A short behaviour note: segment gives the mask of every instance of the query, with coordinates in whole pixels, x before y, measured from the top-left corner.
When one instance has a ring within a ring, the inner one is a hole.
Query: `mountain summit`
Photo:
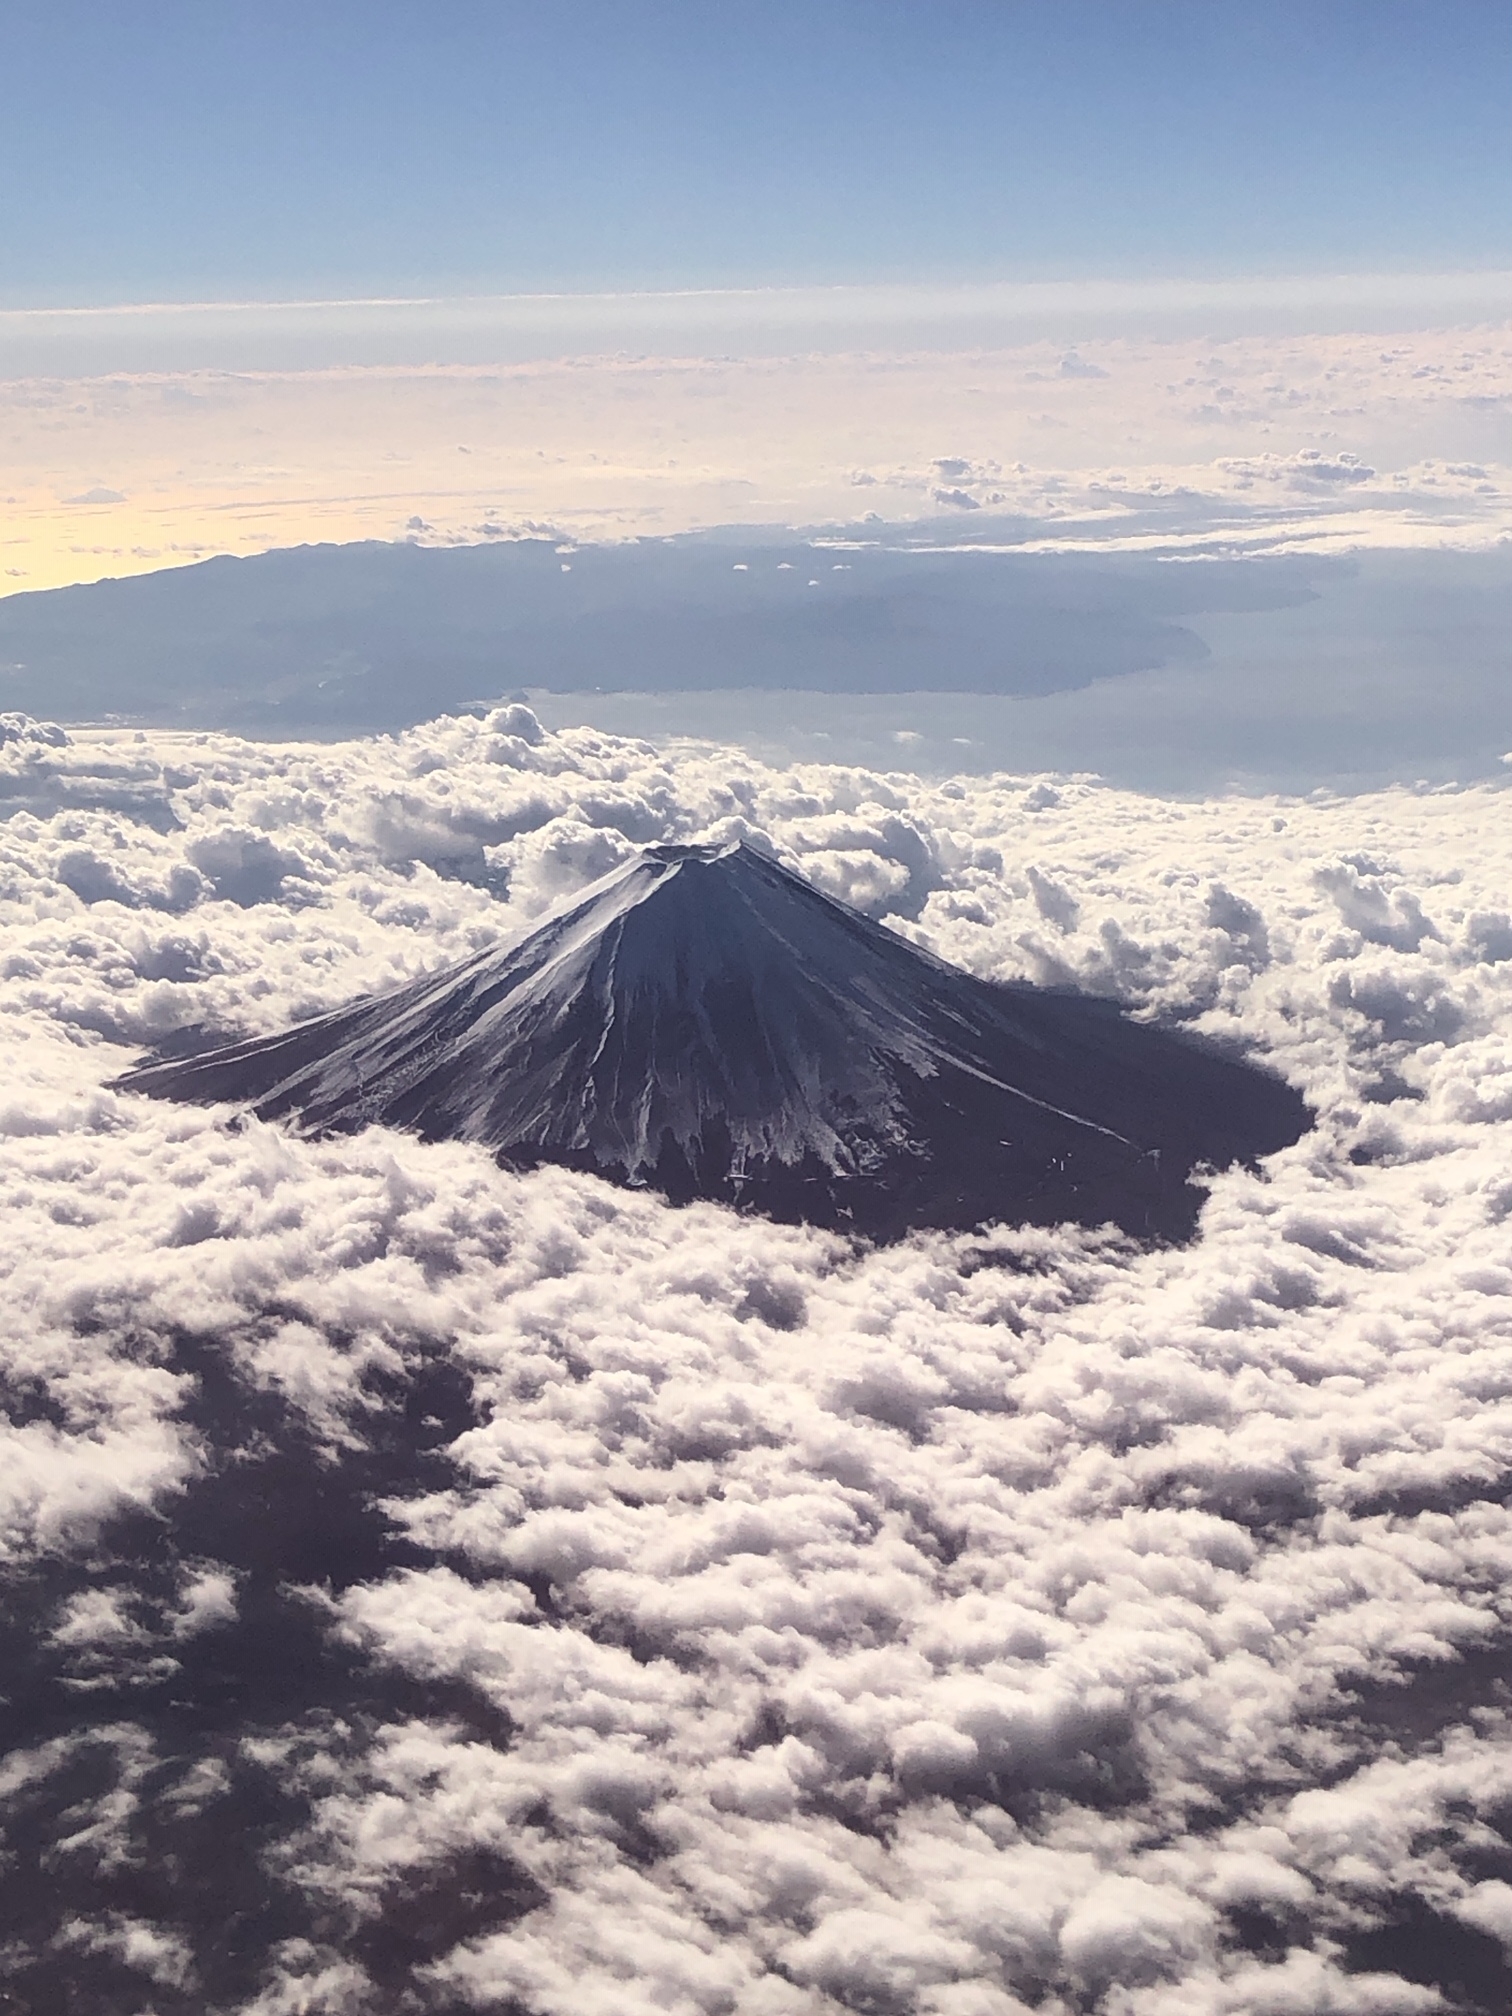
[[[743,844],[654,846],[550,915],[519,942],[269,1037],[135,1070],[122,1088],[190,1102],[236,1101],[268,1119],[294,1113],[309,1132],[352,1131],[374,1122],[489,1146],[508,1167],[555,1163],[659,1190],[677,1202],[709,1197],[792,1220],[893,1237],[915,1226],[966,1228],[986,1221],[1115,1223],[1137,1236],[1188,1237],[1203,1195],[1189,1180],[1195,1168],[1251,1160],[1296,1140],[1311,1122],[1302,1098],[1277,1078],[1181,1035],[1133,1022],[1103,999],[980,980],[931,956]]]

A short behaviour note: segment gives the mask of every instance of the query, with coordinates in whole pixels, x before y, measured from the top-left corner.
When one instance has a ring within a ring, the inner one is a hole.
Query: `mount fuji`
[[[1182,1239],[1193,1233],[1204,1194],[1194,1174],[1258,1158],[1295,1141],[1312,1123],[1301,1096],[1275,1076],[1190,1037],[1128,1019],[1113,1003],[1074,993],[987,982],[942,962],[745,844],[655,846],[556,910],[519,941],[278,1034],[140,1068],[120,1080],[122,1088],[187,1102],[232,1102],[319,1134],[382,1124],[484,1145],[514,1169],[551,1162],[661,1192],[676,1203],[701,1198],[886,1239],[916,1227],[967,1228],[986,1222],[1115,1224],[1138,1238]]]

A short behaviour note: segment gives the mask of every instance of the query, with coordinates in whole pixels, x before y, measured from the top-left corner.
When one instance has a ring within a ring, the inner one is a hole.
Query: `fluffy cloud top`
[[[19,2006],[285,2015],[396,2010],[890,2016],[1392,2016],[1506,2005],[1512,1976],[1512,1737],[1503,1687],[1512,1563],[1512,928],[1505,795],[1495,788],[1353,799],[1156,801],[1076,778],[917,779],[543,731],[511,707],[375,742],[315,746],[4,727],[0,843],[1,1166],[8,1419],[0,1475],[11,1745],[0,1772],[11,1910],[0,1968]],[[133,1048],[269,1029],[498,940],[647,841],[744,834],[973,971],[1089,986],[1263,1052],[1319,1105],[1319,1128],[1260,1174],[1217,1177],[1198,1242],[1153,1254],[1098,1233],[989,1231],[877,1250],[546,1172],[515,1178],[472,1151],[376,1131],[332,1144],[109,1090]]]

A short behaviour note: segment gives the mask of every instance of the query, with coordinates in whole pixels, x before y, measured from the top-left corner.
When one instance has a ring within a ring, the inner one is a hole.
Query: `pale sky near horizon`
[[[307,364],[295,368],[143,370],[0,378],[0,595],[152,570],[217,553],[361,538],[456,543],[549,529],[569,540],[676,532],[731,523],[796,525],[957,517],[964,539],[978,522],[1013,514],[1018,538],[1114,548],[1155,544],[1257,551],[1484,545],[1512,535],[1512,328],[1484,321],[1479,326],[1312,334],[1096,336],[1075,346],[1047,339],[732,355],[729,333],[703,353],[537,357],[507,362]]]
[[[478,0],[242,9],[163,0],[128,14],[99,0],[17,0],[7,11],[0,127],[0,595],[323,538],[475,539],[545,523],[569,537],[1009,509],[1049,538],[1139,539],[1150,499],[1182,537],[1259,517],[1266,542],[1475,545],[1503,535],[1512,506],[1511,12],[1490,0],[1281,0],[1258,13],[1227,0],[1058,1],[772,0],[753,15],[676,0],[587,1],[568,16]],[[356,298],[391,305],[289,309],[256,304]]]

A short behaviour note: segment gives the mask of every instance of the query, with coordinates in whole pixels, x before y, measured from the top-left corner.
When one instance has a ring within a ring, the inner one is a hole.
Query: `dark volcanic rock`
[[[1131,1022],[1106,1000],[984,981],[935,959],[746,846],[657,846],[550,916],[520,942],[274,1036],[144,1068],[120,1081],[126,1088],[180,1100],[247,1104],[265,1119],[294,1114],[310,1132],[351,1131],[374,1122],[490,1146],[509,1167],[550,1162],[661,1190],[676,1202],[709,1197],[773,1215],[893,1238],[914,1226],[969,1227],[986,1221],[1114,1223],[1136,1236],[1187,1237],[1202,1202],[1193,1169],[1252,1160],[1296,1140],[1311,1122],[1301,1097],[1277,1078],[1180,1035]]]

